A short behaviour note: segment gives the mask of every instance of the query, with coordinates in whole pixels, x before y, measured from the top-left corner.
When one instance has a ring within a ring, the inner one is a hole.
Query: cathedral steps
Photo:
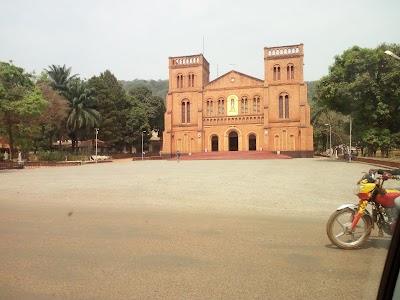
[[[246,160],[246,159],[250,160],[273,159],[288,159],[292,158],[288,156],[267,151],[228,151],[224,152],[212,152],[192,153],[191,155],[187,154],[183,154],[180,156],[180,160]],[[175,159],[177,158],[172,158]]]

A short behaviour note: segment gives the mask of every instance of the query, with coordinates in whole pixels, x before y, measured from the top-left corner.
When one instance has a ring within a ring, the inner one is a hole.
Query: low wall
[[[286,155],[291,157],[294,158],[313,158],[314,156],[314,152],[312,151],[280,151],[280,154]],[[277,151],[272,151],[273,153],[277,153]]]
[[[20,164],[21,163],[9,161],[5,162],[3,161],[1,162],[0,163],[0,170],[15,169],[33,168],[46,167],[52,167],[73,166],[77,166],[82,165],[82,161],[76,161],[56,162],[34,162],[26,161]]]
[[[6,161],[0,161],[0,170],[15,169],[23,169],[24,167],[24,165],[16,162]]]
[[[353,162],[354,161],[363,162],[370,164],[378,165],[379,166],[393,168],[400,168],[400,161],[398,160],[393,160],[381,158],[371,157],[362,157],[354,156],[356,157],[352,157]]]
[[[141,153],[118,153],[116,154],[110,154],[110,156],[114,159],[135,158],[135,161],[137,158],[141,158]],[[159,152],[145,152],[144,158],[145,157],[155,157],[160,156]]]

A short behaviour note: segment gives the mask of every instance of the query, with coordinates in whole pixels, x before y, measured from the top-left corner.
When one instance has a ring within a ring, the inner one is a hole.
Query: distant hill
[[[144,86],[150,89],[152,92],[154,96],[158,96],[164,99],[165,99],[169,86],[169,80],[151,80],[147,81],[147,80],[136,79],[132,81],[126,81],[122,80],[118,81],[122,84],[124,91],[128,91],[133,88],[135,88],[139,86]]]

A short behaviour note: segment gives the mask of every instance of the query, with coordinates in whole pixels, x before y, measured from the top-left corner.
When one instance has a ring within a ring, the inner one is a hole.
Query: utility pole
[[[352,139],[352,119],[350,115],[350,127],[349,142],[349,162],[353,161],[352,160],[351,156],[351,152],[352,146],[351,147]]]
[[[98,136],[99,128],[95,128],[95,150],[96,164],[98,161],[98,144],[97,139],[98,141]]]

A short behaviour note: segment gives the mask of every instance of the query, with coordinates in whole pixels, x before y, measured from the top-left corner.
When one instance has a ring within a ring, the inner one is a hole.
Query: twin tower
[[[307,101],[307,87],[304,82],[303,71],[303,44],[286,46],[264,48],[264,79],[259,79],[233,70],[211,81],[209,77],[209,63],[202,54],[169,58],[169,91],[166,98],[165,129],[163,136],[163,151],[165,155],[173,154],[177,151],[184,153],[192,153],[216,151],[265,151],[278,152],[294,157],[313,157],[313,129],[310,123],[310,108]]]

